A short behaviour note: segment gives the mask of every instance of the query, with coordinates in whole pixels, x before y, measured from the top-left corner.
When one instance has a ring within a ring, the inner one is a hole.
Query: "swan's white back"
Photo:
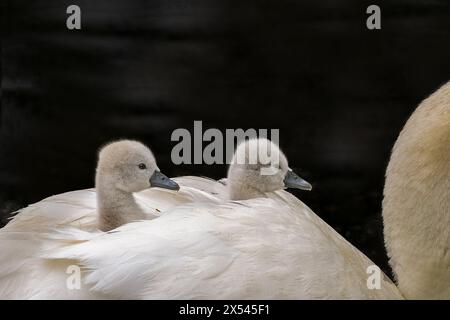
[[[279,191],[264,198],[218,204],[213,201],[206,201],[183,205],[170,209],[157,219],[127,224],[109,233],[89,232],[74,228],[55,232],[43,237],[41,248],[33,258],[33,263],[40,262],[39,273],[32,277],[20,278],[24,271],[18,267],[16,287],[22,287],[19,298],[79,298],[212,299],[295,299],[336,298],[369,299],[376,298],[393,299],[402,298],[395,286],[388,278],[382,277],[380,289],[368,289],[366,268],[374,264],[324,222],[299,200],[286,192]],[[85,270],[82,289],[68,291],[66,284],[66,267],[72,264],[79,265]],[[14,283],[9,288],[14,297]],[[216,184],[205,180],[206,186]]]

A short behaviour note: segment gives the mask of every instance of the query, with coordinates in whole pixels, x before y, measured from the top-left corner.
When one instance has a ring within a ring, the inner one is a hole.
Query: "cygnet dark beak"
[[[156,170],[153,174],[150,179],[150,183],[151,187],[157,187],[172,190],[177,190],[177,192],[180,188],[178,184],[159,171]]]
[[[312,185],[300,177],[291,170],[289,170],[286,175],[284,179],[284,184],[286,188],[291,188],[309,191],[313,190],[312,189]]]

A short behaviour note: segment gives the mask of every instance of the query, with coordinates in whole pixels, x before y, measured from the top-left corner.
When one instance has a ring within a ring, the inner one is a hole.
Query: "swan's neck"
[[[227,180],[228,195],[230,200],[246,200],[254,198],[264,197],[265,193],[253,187],[244,181],[238,181],[231,179],[227,179],[228,181]]]
[[[450,298],[450,231],[450,85],[447,85],[423,102],[407,123],[395,145],[387,171],[383,205],[384,232],[386,245],[391,265],[396,276],[399,288],[406,298]]]
[[[227,180],[228,198],[231,200],[245,200],[255,198],[265,197],[265,193],[257,187],[260,183],[255,175],[257,173],[244,168],[240,165],[231,164],[228,171]]]
[[[97,186],[97,199],[98,209],[99,229],[103,231],[108,231],[116,228],[124,224],[132,221],[144,219],[145,218],[145,214],[136,201],[132,193],[125,192],[115,188],[102,188],[101,186]]]

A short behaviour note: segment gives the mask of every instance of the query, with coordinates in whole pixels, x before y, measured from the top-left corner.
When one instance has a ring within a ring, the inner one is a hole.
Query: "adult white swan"
[[[48,248],[41,255],[44,267],[39,269],[41,275],[38,280],[30,279],[24,284],[27,289],[26,298],[133,298],[157,299],[238,298],[242,299],[313,298],[402,298],[396,286],[380,272],[374,287],[368,285],[369,271],[373,272],[373,263],[324,222],[299,200],[281,189],[288,185],[310,190],[310,185],[290,171],[286,158],[276,146],[270,143],[270,159],[280,159],[266,163],[258,157],[256,163],[250,163],[249,157],[261,143],[266,144],[268,140],[252,140],[239,146],[229,170],[226,193],[232,200],[219,203],[208,201],[186,204],[172,208],[156,219],[126,224],[110,232],[93,234],[77,229],[73,229],[51,234],[48,243],[58,243],[57,247]],[[80,266],[83,271],[80,290],[69,290],[66,285],[67,276],[65,272],[70,265]],[[204,189],[210,190],[215,189],[214,182],[209,182]],[[224,186],[215,181],[216,187]]]

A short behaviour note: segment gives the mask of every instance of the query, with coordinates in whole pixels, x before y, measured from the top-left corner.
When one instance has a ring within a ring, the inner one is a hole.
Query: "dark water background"
[[[312,193],[294,192],[319,215],[379,265],[388,271],[383,244],[380,207],[384,172],[392,145],[407,117],[421,100],[450,78],[450,2],[446,0],[407,0],[377,1],[382,10],[382,30],[368,31],[365,26],[367,1],[321,1],[263,0],[253,1],[171,0],[33,1],[4,1],[0,2],[2,12],[0,142],[0,216],[50,195],[93,186],[96,152],[99,146],[112,139],[124,137],[138,139],[149,145],[157,156],[160,168],[171,176],[190,174],[220,178],[226,175],[226,166],[191,165],[175,166],[170,162],[170,135],[175,128],[193,128],[193,120],[202,120],[204,128],[280,128],[280,145],[290,160],[291,166],[315,185]],[[66,30],[66,7],[71,4],[80,5],[82,12],[82,31]]]

